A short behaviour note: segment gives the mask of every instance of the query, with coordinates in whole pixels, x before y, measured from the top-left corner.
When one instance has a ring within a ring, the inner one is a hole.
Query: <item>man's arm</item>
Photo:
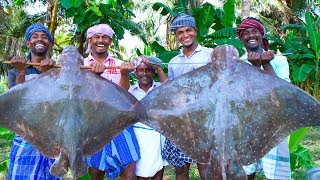
[[[160,65],[154,64],[151,63],[147,57],[143,56],[142,58],[142,62],[153,67],[156,70],[159,77],[160,82],[162,83],[166,81],[167,79],[167,77]]]
[[[262,64],[264,70],[268,72],[268,73],[276,76],[276,74],[270,62],[270,61],[274,59],[274,51],[272,50],[268,51],[266,51],[262,53],[261,53],[260,57]]]
[[[19,56],[13,56],[11,60],[10,59],[11,63],[11,66],[16,69],[16,72],[15,85],[23,83],[25,81],[26,69],[27,65],[26,64],[26,60],[22,58]]]
[[[155,68],[159,77],[160,82],[162,83],[166,81],[167,80],[167,76],[166,75],[161,67],[162,66],[158,66]]]
[[[119,83],[121,87],[127,91],[129,90],[130,86],[130,81],[129,83],[130,76],[130,72],[132,72],[134,68],[134,64],[131,62],[125,62],[121,64],[120,69],[121,76],[120,83]]]

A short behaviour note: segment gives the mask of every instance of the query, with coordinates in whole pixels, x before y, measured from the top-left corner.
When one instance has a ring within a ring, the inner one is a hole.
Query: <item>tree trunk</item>
[[[85,52],[84,48],[84,44],[86,41],[86,39],[85,32],[81,33],[78,33],[77,31],[76,35],[79,36],[79,45],[78,50],[83,57]]]
[[[250,10],[251,4],[251,0],[242,0],[242,5],[241,18],[242,20],[250,16]]]
[[[49,31],[50,31],[53,37],[54,37],[55,31],[57,27],[57,14],[58,10],[59,0],[47,0],[48,7],[47,12],[46,19]]]

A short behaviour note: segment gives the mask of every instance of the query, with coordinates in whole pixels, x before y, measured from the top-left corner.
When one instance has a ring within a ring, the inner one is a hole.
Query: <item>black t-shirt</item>
[[[16,73],[17,75],[16,68],[15,70],[14,68],[10,70],[8,76],[8,85],[9,89],[15,86],[17,84],[15,83],[16,77]],[[26,70],[26,75],[35,74],[41,74],[41,72],[34,67],[32,66],[28,66]]]

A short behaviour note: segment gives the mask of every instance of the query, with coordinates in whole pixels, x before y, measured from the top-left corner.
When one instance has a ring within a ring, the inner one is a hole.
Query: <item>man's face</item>
[[[179,28],[175,31],[176,39],[185,47],[191,47],[196,41],[197,31],[198,30],[194,28],[189,26],[185,26],[180,28]]]
[[[108,36],[104,34],[98,33],[96,34],[95,34],[90,38],[89,39],[89,43],[90,43],[92,48],[92,52],[98,54],[102,54],[106,53],[108,49],[112,42],[112,39]]]
[[[153,79],[152,78],[155,74],[155,70],[150,66],[148,66],[143,63],[140,64],[140,65],[136,67],[136,69],[135,74],[139,81],[139,84],[145,85],[152,84]]]
[[[246,29],[242,32],[241,39],[240,39],[243,43],[247,50],[252,51],[260,50],[262,46],[262,41],[263,37],[261,33],[258,29],[254,28],[249,28],[247,29]]]
[[[52,44],[49,40],[46,34],[47,33],[41,32],[34,32],[31,36],[29,41],[26,42],[27,47],[32,51],[30,52],[36,55],[41,56],[45,55]]]

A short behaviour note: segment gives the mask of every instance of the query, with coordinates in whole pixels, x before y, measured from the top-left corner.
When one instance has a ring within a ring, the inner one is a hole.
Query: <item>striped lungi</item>
[[[58,178],[50,174],[49,170],[55,160],[50,158],[46,157],[40,153],[32,146],[18,135],[17,134],[14,138],[10,153],[10,163],[8,176],[8,180],[28,180],[32,179],[43,180],[57,180],[63,178]]]
[[[127,168],[130,163],[137,161],[140,157],[140,152],[138,142],[136,136],[134,132],[133,126],[130,126],[118,135],[103,148],[102,150],[95,154],[86,158],[87,163],[89,167],[92,167],[106,172],[106,177],[113,179],[117,177],[121,174],[123,170]]]

